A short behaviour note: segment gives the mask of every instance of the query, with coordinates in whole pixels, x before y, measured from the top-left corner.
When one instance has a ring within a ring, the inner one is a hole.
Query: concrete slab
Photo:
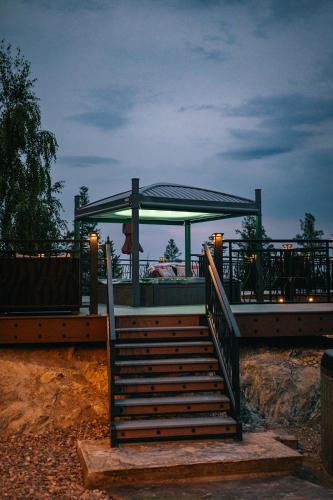
[[[111,489],[112,499],[117,500],[214,500],[278,500],[333,500],[333,491],[319,485],[306,481],[294,476],[285,476],[272,478],[246,479],[234,481],[209,480],[203,481],[194,481],[190,480],[181,482],[167,483],[156,485],[121,486]]]
[[[122,445],[117,448],[110,448],[108,440],[94,441],[78,441],[78,453],[82,468],[85,487],[89,489],[114,487],[124,485],[153,484],[171,481],[189,479],[218,478],[219,480],[260,477],[293,473],[301,466],[302,456],[296,451],[286,446],[277,440],[272,432],[245,434],[242,442],[226,440],[192,441]]]

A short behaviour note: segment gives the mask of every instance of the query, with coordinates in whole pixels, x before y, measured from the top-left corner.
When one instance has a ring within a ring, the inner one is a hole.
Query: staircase
[[[115,444],[130,442],[180,439],[211,438],[218,438],[237,435],[237,421],[230,416],[231,410],[230,401],[226,394],[225,382],[220,367],[213,340],[208,327],[202,324],[204,318],[196,315],[180,315],[178,316],[119,317],[116,331],[116,339],[112,345],[111,408],[111,441]]]

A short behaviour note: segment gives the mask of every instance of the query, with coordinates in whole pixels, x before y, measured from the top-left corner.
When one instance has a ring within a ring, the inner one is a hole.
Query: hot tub
[[[144,280],[140,280],[140,306],[159,306],[188,305],[205,304],[205,278],[195,277],[189,277],[187,278],[151,278]],[[132,283],[129,281],[113,281],[114,293],[114,301],[116,305],[132,305]],[[106,303],[107,297],[106,282],[103,280],[99,285],[99,303]],[[233,293],[235,298],[234,302],[240,302],[240,285],[236,280],[233,284]],[[227,282],[224,286],[229,297],[229,287]]]

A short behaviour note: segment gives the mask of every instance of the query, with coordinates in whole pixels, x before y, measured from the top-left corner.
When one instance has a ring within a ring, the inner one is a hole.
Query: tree
[[[179,258],[181,254],[176,244],[174,239],[169,239],[166,248],[164,252],[164,258],[168,260],[169,261],[177,261],[181,260]]]
[[[98,233],[99,231],[98,224],[94,222],[89,222],[83,221],[85,222],[81,222],[81,226],[80,235],[81,239],[87,239],[90,233]],[[80,206],[84,206],[90,202],[88,190],[88,186],[81,186],[80,189],[79,193],[80,199]]]
[[[0,238],[38,239],[42,240],[60,238],[66,227],[66,222],[61,218],[62,206],[57,196],[62,190],[63,182],[57,182],[52,185],[50,170],[52,162],[56,160],[57,142],[53,132],[41,129],[41,113],[38,100],[34,91],[35,80],[30,77],[30,64],[21,53],[18,48],[13,55],[11,46],[2,41],[0,45]]]
[[[122,276],[122,267],[120,261],[120,255],[117,255],[115,250],[114,243],[112,240],[110,240],[109,236],[107,236],[106,243],[110,243],[110,252],[112,259],[112,274],[113,278],[121,278]]]
[[[257,238],[256,233],[256,220],[255,216],[245,216],[242,221],[242,229],[235,229],[236,234],[240,235],[241,240],[246,240],[242,243],[238,243],[239,248],[246,251],[249,255],[256,253],[257,249],[257,244],[254,240]],[[262,240],[271,240],[268,236],[264,227],[262,227]],[[262,248],[268,249],[273,248],[273,245],[265,242],[266,243],[262,243]]]
[[[324,231],[315,229],[315,224],[316,218],[310,213],[305,212],[304,219],[299,219],[301,231],[301,233],[296,234],[294,240],[304,240],[304,243],[300,243],[301,245],[311,247],[315,247],[321,244],[315,243],[316,242],[310,243],[305,243],[306,240],[321,240],[322,236],[324,235]]]

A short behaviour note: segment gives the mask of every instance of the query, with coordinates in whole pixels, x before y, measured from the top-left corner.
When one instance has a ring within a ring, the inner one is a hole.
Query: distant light
[[[287,243],[289,244],[283,244],[282,246],[283,250],[292,250],[293,246],[291,243]]]
[[[282,297],[281,296],[278,300],[279,303],[284,303],[284,298]]]
[[[309,303],[313,303],[314,301],[314,297],[310,296],[309,296],[307,300],[308,300]]]

